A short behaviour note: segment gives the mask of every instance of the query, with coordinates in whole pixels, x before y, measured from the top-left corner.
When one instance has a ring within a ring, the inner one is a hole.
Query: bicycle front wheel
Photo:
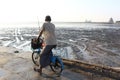
[[[33,52],[32,55],[32,59],[33,63],[37,66],[39,66],[39,62],[40,56],[37,52]]]

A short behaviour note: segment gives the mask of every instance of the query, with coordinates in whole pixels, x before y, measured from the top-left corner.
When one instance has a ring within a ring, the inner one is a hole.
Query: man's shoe
[[[42,71],[43,70],[39,69],[34,68],[34,71],[41,73],[39,74],[42,75]]]

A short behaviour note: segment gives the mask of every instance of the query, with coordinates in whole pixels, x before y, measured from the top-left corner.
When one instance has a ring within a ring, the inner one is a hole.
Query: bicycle
[[[43,40],[41,38],[38,40],[35,38],[34,37],[31,41],[31,47],[33,50],[32,56],[32,60],[35,65],[39,66],[39,64],[40,54],[43,47]],[[52,71],[56,73],[61,73],[63,71],[64,67],[63,63],[60,57],[55,55],[54,56],[52,51],[49,53],[53,56],[50,57],[50,65],[49,65]]]

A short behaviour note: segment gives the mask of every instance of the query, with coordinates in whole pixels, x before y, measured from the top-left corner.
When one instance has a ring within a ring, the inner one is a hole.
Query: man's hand
[[[43,31],[42,29],[39,34],[38,38],[40,38],[41,34],[42,36]]]

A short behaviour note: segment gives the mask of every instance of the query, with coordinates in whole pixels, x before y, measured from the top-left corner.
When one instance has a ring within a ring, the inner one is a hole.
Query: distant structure
[[[113,18],[110,18],[108,22],[110,24],[114,24]]]
[[[120,24],[120,21],[116,21],[116,23]]]
[[[91,23],[93,21],[89,20],[85,20],[85,23]]]

